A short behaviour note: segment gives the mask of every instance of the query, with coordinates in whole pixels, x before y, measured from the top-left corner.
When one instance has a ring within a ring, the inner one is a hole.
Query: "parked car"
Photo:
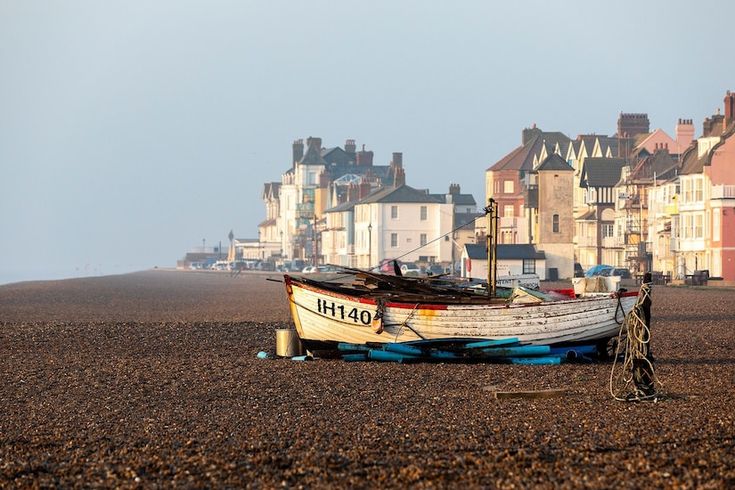
[[[403,262],[392,259],[383,259],[378,267],[378,271],[385,274],[391,274],[395,275],[395,262],[397,262],[399,270]]]
[[[629,270],[625,268],[614,268],[610,273],[609,275],[614,276],[620,276],[622,280],[623,279],[630,279],[631,275]]]
[[[401,267],[401,271],[403,276],[410,277],[416,277],[422,275],[422,271],[420,267],[413,263],[404,263]]]
[[[434,264],[430,266],[429,266],[426,272],[427,272],[428,275],[434,275],[432,276],[444,274],[447,272],[445,268],[438,264]]]
[[[304,274],[308,274],[317,272],[317,268],[314,266],[306,266],[300,271]]]
[[[576,262],[574,264],[574,277],[584,277],[585,273],[580,263]]]
[[[225,271],[229,270],[230,266],[229,262],[220,260],[218,260],[211,266],[211,270],[221,271]]]

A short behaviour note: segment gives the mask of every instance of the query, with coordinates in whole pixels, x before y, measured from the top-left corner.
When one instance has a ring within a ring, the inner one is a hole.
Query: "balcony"
[[[712,186],[711,199],[735,199],[735,185],[717,185]]]

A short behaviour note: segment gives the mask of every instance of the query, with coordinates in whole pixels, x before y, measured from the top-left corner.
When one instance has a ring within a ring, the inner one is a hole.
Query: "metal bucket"
[[[296,330],[288,329],[276,329],[276,355],[280,357],[291,357],[303,355],[303,347]]]

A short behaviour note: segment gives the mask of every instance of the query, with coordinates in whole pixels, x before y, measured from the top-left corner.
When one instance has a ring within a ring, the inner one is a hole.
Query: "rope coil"
[[[648,282],[641,285],[636,304],[626,316],[620,327],[610,375],[610,392],[614,399],[620,401],[632,401],[655,400],[658,396],[657,386],[663,385],[656,377],[650,343],[651,338],[650,325],[650,311],[652,283]],[[625,348],[622,365],[617,362],[622,353]]]

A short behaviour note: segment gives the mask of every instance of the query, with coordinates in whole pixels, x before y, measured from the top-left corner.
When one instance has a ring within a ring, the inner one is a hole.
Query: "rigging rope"
[[[410,254],[419,250],[455,232],[468,225],[474,223],[478,219],[483,217],[487,214],[485,213],[475,217],[470,221],[462,224],[453,229],[446,233],[429,241],[424,244],[417,247],[401,255],[389,260],[398,260],[403,258]],[[378,263],[377,265],[370,267],[369,271],[381,266]]]
[[[619,401],[632,401],[655,400],[659,396],[656,387],[662,385],[655,374],[653,359],[650,344],[651,335],[650,330],[650,309],[652,282],[642,283],[635,305],[627,315],[621,325],[617,340],[610,376],[609,388],[613,398]],[[624,356],[622,364],[617,363],[624,347]]]

